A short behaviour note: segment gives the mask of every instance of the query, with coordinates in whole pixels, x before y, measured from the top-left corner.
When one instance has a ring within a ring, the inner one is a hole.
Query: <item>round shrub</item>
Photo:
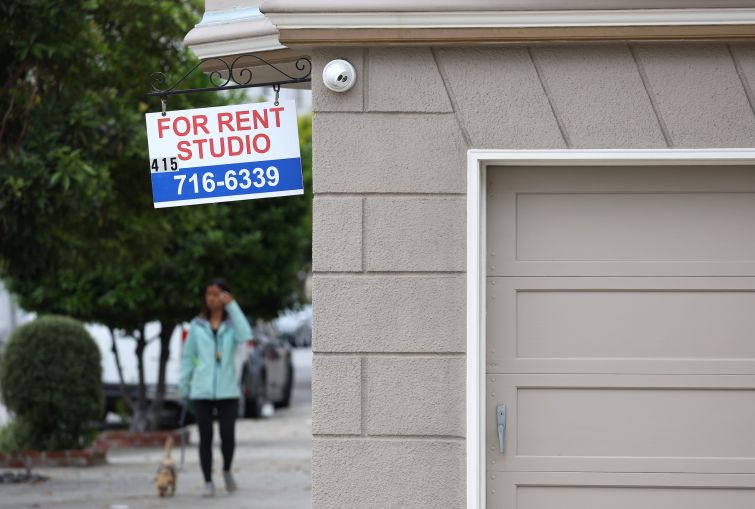
[[[23,430],[16,438],[20,447],[30,450],[50,450],[73,449],[84,447],[90,434],[88,426],[89,422],[101,418],[103,410],[103,397],[101,377],[100,353],[96,344],[80,322],[67,317],[46,316],[24,325],[15,330],[7,344],[0,365],[0,393],[5,404],[16,417],[24,423]]]
[[[28,439],[28,427],[21,417],[16,416],[13,420],[9,422],[0,428],[0,453],[10,454],[11,453],[21,452],[28,448],[22,447],[21,444]]]
[[[11,421],[0,428],[0,453],[3,453],[7,454],[17,452],[18,448],[16,444],[16,440],[17,434],[15,430],[16,426],[15,421]]]

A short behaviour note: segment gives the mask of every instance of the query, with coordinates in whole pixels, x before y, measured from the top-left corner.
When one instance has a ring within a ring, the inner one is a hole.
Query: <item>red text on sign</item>
[[[255,153],[259,154],[266,153],[270,148],[270,137],[263,133],[251,136],[252,135],[222,137],[217,139],[209,138],[196,139],[191,141],[187,140],[178,141],[177,147],[179,152],[178,158],[183,161],[191,160],[195,153],[198,158],[202,159],[206,156],[217,158]]]

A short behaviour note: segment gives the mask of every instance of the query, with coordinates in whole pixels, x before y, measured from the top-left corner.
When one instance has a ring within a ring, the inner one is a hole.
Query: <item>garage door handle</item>
[[[506,424],[506,405],[498,405],[496,408],[497,425],[498,435],[499,449],[500,453],[504,453],[505,428]]]

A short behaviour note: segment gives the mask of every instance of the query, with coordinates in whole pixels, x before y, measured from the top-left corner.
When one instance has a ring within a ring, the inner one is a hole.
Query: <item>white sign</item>
[[[170,111],[164,116],[159,112],[146,114],[147,131],[154,206],[157,208],[303,194],[303,189],[296,109],[294,101],[280,101],[278,106],[271,102],[174,111]]]

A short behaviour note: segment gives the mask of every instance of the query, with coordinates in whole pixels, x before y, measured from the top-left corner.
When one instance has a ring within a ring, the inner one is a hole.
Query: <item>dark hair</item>
[[[205,295],[207,289],[211,286],[218,286],[222,291],[231,293],[230,286],[226,280],[222,278],[215,278],[203,287],[201,294],[201,306],[199,316],[209,320],[211,316],[211,313],[207,305]],[[227,312],[224,308],[222,320],[226,320],[227,316]]]

